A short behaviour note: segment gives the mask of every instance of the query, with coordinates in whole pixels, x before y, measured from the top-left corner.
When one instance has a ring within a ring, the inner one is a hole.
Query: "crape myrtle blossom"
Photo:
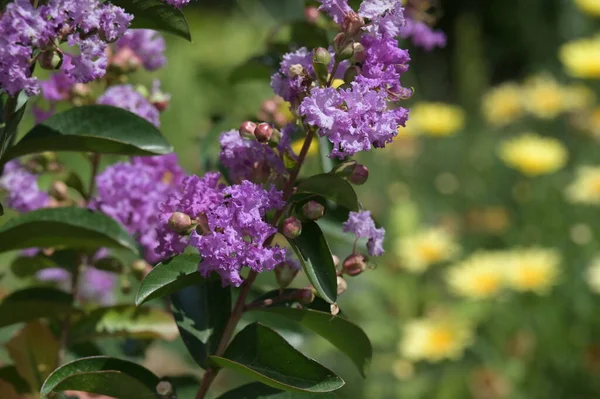
[[[163,0],[168,4],[178,8],[182,7],[190,2],[190,0]]]
[[[440,48],[445,47],[447,39],[445,33],[440,30],[434,30],[427,24],[425,22],[414,20],[407,18],[405,26],[400,30],[400,36],[404,39],[411,39],[414,46],[423,48],[426,51],[430,51],[438,47]]]
[[[5,164],[2,175],[0,175],[0,192],[6,192],[7,196],[5,202],[7,206],[19,212],[27,212],[49,206],[51,199],[47,192],[41,191],[38,185],[38,177],[22,166],[18,160],[12,160]]]
[[[39,93],[39,85],[36,79],[31,76],[31,72],[34,54],[39,50],[42,57],[46,53],[53,53],[58,57],[56,47],[65,40],[69,46],[78,46],[79,54],[71,58],[71,67],[63,70],[77,82],[85,83],[100,78],[106,73],[107,63],[106,51],[108,44],[117,40],[124,35],[133,17],[120,8],[110,3],[97,0],[50,0],[34,8],[30,0],[16,0],[7,5],[0,19],[0,89],[14,95],[23,89],[29,96]],[[58,67],[60,62],[52,67]]]
[[[124,36],[115,43],[115,47],[117,51],[131,51],[147,71],[154,71],[162,67],[166,64],[166,58],[164,54],[166,46],[164,38],[157,31],[145,29],[133,29],[126,32]]]
[[[385,235],[385,230],[382,228],[376,228],[374,221],[372,220],[370,211],[362,211],[360,212],[350,212],[348,220],[343,225],[343,230],[354,234],[358,238],[367,238],[367,248],[370,256],[380,256],[384,254],[383,243]]]

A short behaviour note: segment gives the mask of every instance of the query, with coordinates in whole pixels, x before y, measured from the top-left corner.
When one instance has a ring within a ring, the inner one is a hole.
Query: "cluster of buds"
[[[275,97],[265,100],[262,105],[260,110],[257,115],[259,120],[268,121],[278,128],[282,128],[294,120],[294,115],[289,111],[290,104],[277,95]]]
[[[271,147],[277,147],[281,139],[281,133],[278,129],[274,128],[268,123],[265,122],[257,124],[251,121],[244,121],[239,128],[240,135],[242,138],[250,140],[255,140],[263,144],[267,144]]]

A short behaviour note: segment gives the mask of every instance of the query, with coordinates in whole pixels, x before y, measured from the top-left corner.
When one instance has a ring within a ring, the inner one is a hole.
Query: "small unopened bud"
[[[312,303],[315,299],[315,295],[312,288],[305,288],[298,291],[298,301],[302,304],[308,305]]]
[[[40,65],[42,69],[49,70],[58,70],[62,65],[63,59],[63,55],[60,51],[56,50],[49,50],[41,53],[38,59]]]
[[[358,34],[361,30],[365,24],[364,19],[354,12],[350,12],[345,15],[345,18],[342,24],[342,28],[345,33],[352,37]]]
[[[270,124],[266,123],[260,123],[256,128],[255,132],[254,130],[254,135],[257,141],[261,143],[267,143],[271,138],[273,133],[273,129]]]
[[[241,137],[245,139],[250,139],[254,140],[255,138],[254,133],[257,127],[256,123],[255,123],[251,121],[245,121],[240,125],[239,132]]]
[[[328,50],[322,47],[316,48],[313,54],[313,63],[316,63],[325,65],[329,65],[331,61],[331,55]]]
[[[367,267],[366,260],[364,256],[360,254],[352,254],[345,259],[343,263],[343,269],[344,273],[350,276],[356,276],[360,274],[365,271]]]
[[[320,15],[318,8],[313,6],[310,6],[305,8],[305,12],[304,12],[306,20],[311,23],[315,23],[318,19]]]
[[[337,268],[339,266],[340,262],[340,260],[338,256],[332,254],[332,257],[334,265]]]
[[[353,48],[353,53],[352,60],[355,62],[364,62],[366,58],[366,50],[363,44],[359,42],[355,42],[352,44]]]
[[[335,59],[338,63],[339,62],[352,58],[354,54],[354,49],[353,44],[349,44],[340,51],[335,54]]]
[[[353,66],[348,68],[344,74],[344,82],[349,84],[355,80],[355,78],[361,74],[361,68],[357,66]]]
[[[347,36],[345,33],[339,33],[334,37],[333,42],[333,46],[335,51],[337,52],[339,51],[346,46],[348,41]]]
[[[343,277],[339,276],[337,278],[337,294],[338,296],[344,293],[347,289],[347,283]]]
[[[174,393],[173,385],[168,381],[163,380],[158,383],[156,387],[156,391],[160,396],[167,397],[171,397]]]
[[[330,310],[331,314],[335,316],[339,314],[340,310],[339,306],[335,303],[330,305]]]
[[[369,172],[367,167],[361,164],[357,164],[354,168],[351,175],[347,179],[353,184],[357,185],[361,185],[365,183],[368,179],[369,175]]]
[[[68,186],[62,181],[55,181],[53,182],[52,182],[49,190],[49,194],[53,197],[60,201],[65,201],[69,199],[68,188]]]
[[[275,148],[280,144],[281,140],[281,133],[278,129],[274,129],[273,128],[271,137],[268,143],[270,147]]]
[[[294,64],[290,66],[288,70],[288,76],[289,78],[293,78],[302,74],[303,74],[304,70],[303,66],[300,64]]]
[[[276,281],[279,287],[283,289],[287,288],[292,282],[298,273],[299,269],[290,265],[288,262],[283,262],[275,267],[275,275]]]
[[[168,225],[171,230],[180,234],[187,234],[192,227],[192,221],[189,215],[181,212],[174,212],[171,216],[168,221]]]
[[[287,238],[294,239],[301,235],[302,229],[302,224],[300,220],[292,216],[285,219],[282,225],[282,232]]]
[[[133,261],[131,265],[131,269],[134,275],[137,279],[141,281],[152,269],[152,266],[144,260],[142,259],[138,259],[134,261]]]
[[[323,205],[316,201],[311,200],[304,204],[302,208],[302,212],[303,216],[310,220],[318,220],[323,216],[325,212],[325,208]]]
[[[148,101],[160,112],[164,112],[168,107],[171,97],[167,94],[163,92],[158,88],[156,88],[151,91]]]
[[[133,72],[140,68],[142,64],[142,60],[140,58],[132,49],[126,47],[121,49],[111,58],[110,63],[111,67],[116,68],[122,72],[128,73]]]
[[[265,113],[272,114],[276,112],[278,107],[277,102],[272,99],[268,99],[263,102],[263,103],[261,107],[261,110],[265,112]]]

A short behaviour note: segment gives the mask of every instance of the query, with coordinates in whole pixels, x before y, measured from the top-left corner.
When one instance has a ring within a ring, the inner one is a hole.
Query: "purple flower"
[[[178,8],[182,7],[187,4],[188,4],[190,0],[165,0],[167,4],[171,5]]]
[[[359,212],[350,212],[348,221],[343,224],[343,230],[354,234],[358,238],[368,238],[367,247],[368,251],[371,256],[380,256],[384,253],[383,242],[385,234],[385,230],[382,228],[376,228],[374,221],[372,220],[370,211],[363,211]]]
[[[329,14],[336,23],[341,25],[343,22],[347,14],[353,11],[351,7],[348,4],[348,0],[318,0],[321,4],[319,10],[323,11]]]
[[[427,51],[430,51],[437,47],[445,47],[446,43],[446,36],[441,30],[434,30],[428,25],[426,23],[408,18],[405,25],[400,32],[400,36],[404,39],[411,39],[414,45],[418,47],[421,47]]]
[[[73,68],[70,55],[66,54],[63,57],[63,62],[60,71],[52,74],[48,80],[42,81],[40,83],[42,91],[42,96],[47,100],[51,102],[56,102],[66,100],[70,97],[72,88],[77,83],[71,74],[69,73]]]
[[[160,126],[160,114],[157,108],[152,105],[141,93],[135,90],[133,86],[129,85],[119,85],[110,87],[96,102],[99,104],[109,105],[125,109],[147,120],[156,126]]]
[[[362,17],[370,20],[365,29],[376,36],[386,38],[396,38],[400,33],[401,28],[405,25],[405,19],[402,4],[400,0],[364,0],[360,6],[358,14]]]
[[[299,108],[300,114],[306,117],[306,122],[310,125],[318,127],[318,133],[328,138],[334,145],[333,150],[329,157],[343,158],[354,154],[360,151],[368,151],[373,147],[380,148],[384,147],[386,143],[390,143],[397,134],[398,126],[404,126],[408,116],[408,110],[401,107],[389,109],[387,103],[387,94],[383,91],[371,90],[368,85],[353,82],[349,89],[337,90],[333,88],[313,88],[310,97],[305,98]]]
[[[116,47],[118,50],[127,49],[131,50],[139,59],[145,68],[150,71],[156,70],[162,67],[166,64],[166,59],[164,54],[166,45],[162,36],[157,32],[153,30],[144,29],[128,30],[123,37],[116,42]]]
[[[97,193],[90,203],[90,208],[98,210],[110,216],[121,223],[130,233],[136,237],[140,245],[144,250],[144,258],[150,263],[156,263],[162,259],[155,251],[159,241],[157,230],[159,223],[159,205],[167,199],[169,194],[175,190],[176,186],[183,178],[183,172],[177,163],[177,157],[173,154],[155,157],[133,157],[131,163],[118,163],[109,167],[96,178]]]
[[[9,162],[5,165],[3,173],[0,177],[0,191],[6,191],[7,195],[6,200],[6,205],[11,208],[19,212],[28,212],[48,206],[50,201],[50,197],[47,193],[40,190],[37,180],[37,176],[24,168],[17,159]]]

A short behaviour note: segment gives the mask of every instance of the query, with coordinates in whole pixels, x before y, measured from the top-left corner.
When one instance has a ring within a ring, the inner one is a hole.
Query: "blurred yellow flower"
[[[584,38],[569,42],[561,46],[559,53],[560,59],[567,71],[571,76],[579,78],[600,78],[600,34],[592,38]]]
[[[583,11],[593,16],[597,16],[600,17],[600,0],[575,0],[576,5]]]
[[[566,111],[575,111],[587,109],[593,106],[596,100],[596,96],[593,90],[586,86],[581,84],[576,85],[571,85],[567,86],[563,89],[564,101],[564,107]]]
[[[593,292],[600,295],[600,256],[596,256],[590,263],[585,273],[585,279],[591,290]]]
[[[473,337],[472,327],[463,320],[449,316],[435,316],[412,320],[405,325],[403,333],[403,337],[398,347],[399,351],[404,358],[414,361],[424,360],[432,362],[437,362],[446,359],[459,359],[463,354],[465,349],[469,346],[472,341]]]
[[[553,119],[565,110],[565,104],[564,91],[562,86],[552,77],[548,75],[539,75],[528,78],[523,85],[523,103],[526,110],[533,115],[539,118],[546,119]]]
[[[438,102],[420,102],[411,107],[411,111],[407,125],[419,132],[432,136],[440,137],[452,135],[464,127],[465,121],[465,115],[463,110],[459,107],[454,105]]]
[[[337,89],[338,88],[345,84],[345,81],[342,79],[334,79],[332,82],[332,87]]]
[[[524,108],[522,98],[522,91],[519,85],[515,83],[508,82],[491,89],[482,99],[482,110],[485,118],[490,124],[500,126],[508,124],[514,121],[523,115]]]
[[[544,294],[550,290],[552,286],[556,284],[559,274],[559,266],[561,259],[559,252],[553,249],[533,248],[528,249],[518,249],[507,252],[506,273],[507,285],[514,290],[523,292],[528,291]]]
[[[577,169],[575,181],[567,188],[566,194],[570,202],[593,205],[600,205],[600,167],[594,166],[584,166]]]
[[[566,163],[568,156],[567,150],[563,143],[556,139],[543,137],[533,133],[527,133],[517,137],[507,140],[500,145],[499,154],[504,163],[526,175],[531,177],[554,172],[562,168]]]
[[[314,138],[309,148],[307,155],[310,156],[315,155],[319,153],[319,140],[316,138]],[[299,154],[303,146],[304,141],[303,137],[302,139],[298,139],[292,142],[291,147],[295,154]]]
[[[482,299],[491,297],[497,294],[503,287],[505,278],[506,256],[504,252],[494,251],[489,251],[485,252],[477,252],[465,260],[451,267],[448,272],[447,279],[450,288],[458,295],[469,298],[478,299]]]
[[[407,237],[401,237],[398,241],[395,251],[400,261],[401,266],[409,271],[416,273],[422,273],[432,265],[438,263],[450,260],[460,253],[460,247],[456,242],[453,236],[443,228],[430,228]]]

